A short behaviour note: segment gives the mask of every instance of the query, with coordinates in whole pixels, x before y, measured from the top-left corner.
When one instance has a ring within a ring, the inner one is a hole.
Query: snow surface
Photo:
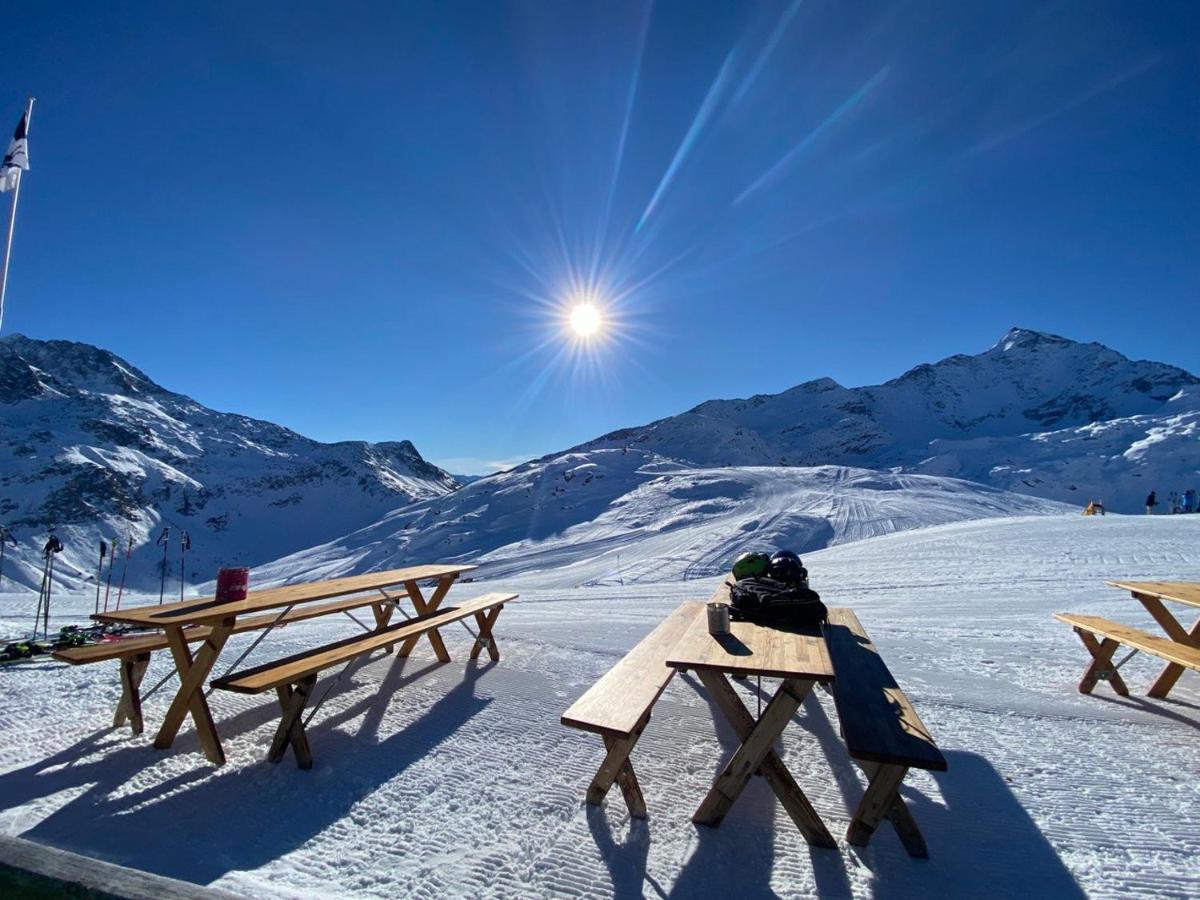
[[[1186,897],[1200,895],[1200,862],[1195,747],[1200,718],[1200,678],[1188,672],[1167,702],[1143,696],[1158,665],[1137,656],[1122,670],[1136,696],[1121,700],[1103,685],[1089,698],[1075,692],[1086,656],[1072,631],[1049,617],[1058,609],[1096,613],[1152,629],[1156,627],[1128,596],[1102,585],[1109,577],[1200,579],[1200,516],[1085,518],[1076,514],[960,522],[843,544],[805,557],[815,586],[831,605],[853,605],[946,754],[949,772],[911,775],[904,790],[931,849],[927,862],[909,859],[886,823],[867,849],[810,850],[764,784],[755,778],[719,830],[693,826],[689,819],[734,740],[714,719],[694,680],[681,676],[671,683],[633,757],[652,815],[647,823],[631,822],[617,796],[599,810],[583,805],[584,790],[603,754],[597,737],[559,726],[561,711],[683,599],[705,598],[712,581],[570,589],[541,587],[533,577],[456,587],[451,597],[504,586],[523,593],[498,619],[499,664],[466,665],[466,633],[446,631],[454,662],[437,666],[424,642],[405,666],[385,656],[343,678],[308,730],[317,765],[310,773],[263,760],[278,715],[273,700],[216,693],[211,699],[230,762],[218,771],[203,761],[188,724],[172,752],[155,752],[150,739],[106,728],[119,692],[114,667],[19,666],[0,671],[0,830],[14,835],[256,897],[630,896],[1097,897]],[[863,784],[840,744],[832,702],[818,690],[784,733],[781,753],[833,834],[842,834]],[[257,649],[252,660],[267,660],[356,629],[344,620],[291,625]],[[0,597],[0,621],[13,630],[32,615],[32,597]],[[146,703],[151,733],[169,698],[160,692]],[[157,654],[146,684],[167,671],[166,654]],[[77,620],[92,604],[84,595],[72,601]],[[738,687],[753,711],[754,682]]]
[[[341,576],[430,561],[466,561],[481,565],[480,577],[522,577],[523,583],[559,587],[686,580],[720,575],[747,545],[784,546],[803,552],[886,533],[966,519],[1023,514],[1060,514],[1069,509],[1061,504],[955,479],[830,466],[696,468],[638,450],[604,449],[553,456],[481,480],[452,493],[396,510],[378,522],[349,535],[257,568],[254,576],[263,585]]]

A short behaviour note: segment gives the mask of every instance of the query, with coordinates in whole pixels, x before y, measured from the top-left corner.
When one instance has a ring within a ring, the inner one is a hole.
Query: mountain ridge
[[[1079,484],[1060,465],[1054,476],[1068,480],[1063,491],[1043,487],[1045,479],[995,477],[986,462],[986,447],[970,446],[970,463],[944,458],[956,452],[955,443],[993,439],[1013,451],[1022,437],[1029,453],[1042,456],[1035,444],[1049,435],[1064,456],[1087,457],[1071,431],[1104,422],[1124,424],[1107,431],[1125,433],[1130,443],[1110,448],[1118,456],[1151,434],[1164,433],[1185,443],[1195,428],[1191,412],[1200,408],[1200,378],[1175,365],[1145,360],[1132,360],[1099,342],[1082,343],[1057,335],[1015,326],[987,350],[974,355],[954,354],[935,363],[922,363],[881,384],[846,389],[831,378],[811,379],[779,393],[705,401],[682,413],[603,435],[570,449],[577,452],[616,447],[645,450],[695,466],[779,465],[784,466],[840,465],[919,472],[939,472],[1073,503],[1082,489],[1132,509],[1146,484],[1132,479],[1153,479],[1161,472],[1162,486],[1195,473],[1185,459],[1178,465],[1150,466],[1147,471],[1118,473],[1110,465],[1108,477]],[[1164,447],[1149,453],[1155,462],[1164,460]]]

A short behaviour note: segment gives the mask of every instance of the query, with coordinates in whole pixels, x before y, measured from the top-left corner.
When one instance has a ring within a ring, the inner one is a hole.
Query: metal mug
[[[729,634],[731,629],[729,605],[722,602],[708,602],[707,607],[708,630],[710,634],[715,635]]]

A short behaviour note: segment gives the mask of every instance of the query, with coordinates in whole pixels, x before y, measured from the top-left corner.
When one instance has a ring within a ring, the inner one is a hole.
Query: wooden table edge
[[[431,575],[414,578],[402,578],[366,589],[360,588],[298,600],[284,601],[255,610],[221,611],[220,607],[213,607],[203,614],[194,616],[180,616],[170,621],[147,622],[144,612],[162,607],[149,605],[129,608],[127,616],[119,612],[93,614],[89,617],[94,621],[107,624],[123,624],[162,629],[198,625],[205,625],[246,614],[255,614],[298,604],[320,602],[350,595],[365,590],[379,590],[403,585],[409,581],[437,581],[449,577],[458,578],[464,573],[477,569],[476,564],[460,567],[445,567],[450,570],[437,575]],[[211,598],[194,598],[183,602],[200,602]],[[280,589],[294,585],[279,585]],[[262,591],[278,589],[265,587]]]
[[[1105,585],[1128,592],[1135,598],[1142,596],[1168,601],[1195,608],[1200,608],[1200,602],[1181,598],[1160,591],[1144,589],[1146,584],[1191,584],[1200,586],[1200,582],[1169,582],[1123,581],[1105,580]]]

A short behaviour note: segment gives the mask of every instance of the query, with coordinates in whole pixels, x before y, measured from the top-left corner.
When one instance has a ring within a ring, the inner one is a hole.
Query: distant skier
[[[1158,505],[1156,493],[1153,489],[1148,495],[1145,502],[1147,516],[1153,514],[1154,507]]]
[[[1183,513],[1191,513],[1197,510],[1196,503],[1197,497],[1195,489],[1186,489],[1183,495]]]

